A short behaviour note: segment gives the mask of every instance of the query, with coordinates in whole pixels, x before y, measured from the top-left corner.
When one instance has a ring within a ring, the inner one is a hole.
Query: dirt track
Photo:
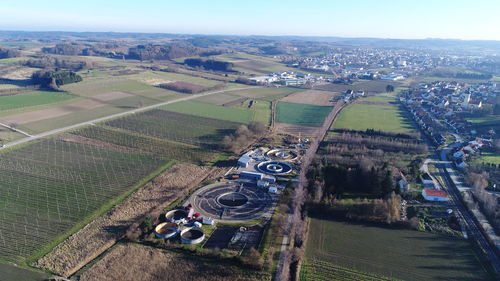
[[[294,192],[293,203],[295,207],[290,210],[288,221],[293,222],[301,221],[300,216],[300,209],[303,203],[304,197],[303,195],[306,191],[307,179],[306,175],[309,167],[311,164],[322,141],[326,135],[329,129],[344,106],[344,101],[338,101],[337,103],[325,120],[321,128],[317,133],[312,144],[307,150],[306,154],[302,157],[302,162],[298,185]],[[276,280],[281,280],[285,273],[290,266],[290,260],[286,258],[286,252],[282,248],[276,272]],[[296,225],[292,224],[285,231],[284,238],[289,239],[292,241],[294,240],[293,233],[294,235]]]

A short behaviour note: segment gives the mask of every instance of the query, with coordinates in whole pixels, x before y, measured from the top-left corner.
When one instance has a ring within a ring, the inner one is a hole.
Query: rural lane
[[[0,149],[4,149],[32,141],[41,138],[56,134],[88,125],[95,125],[95,123],[101,122],[116,118],[149,110],[159,107],[175,103],[189,100],[194,99],[201,97],[220,93],[245,90],[249,89],[262,88],[262,86],[254,86],[250,87],[246,87],[216,91],[190,95],[185,97],[152,105],[147,106],[140,108],[111,115],[83,122],[69,126],[48,131],[39,134],[33,135],[23,132],[22,133],[30,137],[25,138],[5,144]]]
[[[293,200],[293,205],[302,204],[298,200],[302,198],[302,196],[305,191],[307,182],[306,173],[313,160],[320,145],[337,116],[346,103],[342,100],[336,103],[336,104],[325,120],[322,127],[318,132],[311,146],[307,149],[306,154],[302,157],[301,172],[300,170],[298,185],[295,190],[295,194]],[[282,243],[279,260],[276,271],[276,276],[275,280],[281,280],[285,271],[283,270],[290,266],[289,262],[286,257],[286,250],[290,243],[294,240],[293,235],[295,227],[293,223],[295,221],[294,217],[302,215],[294,210],[297,208],[291,208],[289,213],[287,219],[291,224],[285,231],[283,241],[287,243]]]

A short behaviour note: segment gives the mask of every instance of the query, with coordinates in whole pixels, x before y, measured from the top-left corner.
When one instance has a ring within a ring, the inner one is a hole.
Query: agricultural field
[[[23,61],[29,59],[26,57],[15,57],[11,58],[8,58],[0,59],[0,64],[11,64]]]
[[[281,99],[281,101],[295,103],[301,103],[305,104],[318,105],[329,106],[333,104],[332,100],[339,94],[333,92],[313,90],[308,90],[306,91],[297,92]]]
[[[139,151],[143,153],[154,155],[160,155],[169,159],[173,159],[185,162],[200,164],[207,162],[217,157],[219,152],[209,150],[196,146],[162,138],[135,133],[131,131],[118,129],[107,126],[98,126],[92,126],[73,132],[72,135],[83,137],[80,141],[86,141],[90,142],[95,141],[133,151]],[[71,140],[71,134],[63,137]]]
[[[329,91],[336,92],[344,92],[350,89],[354,91],[360,90],[365,92],[365,94],[377,94],[386,92],[387,85],[391,85],[396,88],[401,87],[407,84],[407,82],[399,82],[376,80],[361,80],[349,85],[339,84],[326,84],[315,87],[316,89]]]
[[[149,85],[155,86],[160,84],[178,81],[181,81],[201,85],[207,87],[211,87],[224,82],[214,80],[206,79],[202,77],[198,77],[185,74],[169,72],[152,71],[148,71],[137,74],[125,76],[128,79],[132,80]]]
[[[0,96],[0,111],[9,110],[39,105],[48,104],[59,102],[66,100],[75,98],[75,96],[65,92],[56,92],[40,91],[26,94],[21,94],[5,96]]]
[[[140,96],[141,92],[153,89],[156,89],[153,86],[130,79],[126,79],[122,77],[104,76],[106,77],[92,78],[86,79],[81,82],[65,85],[64,84],[61,88],[76,95],[87,97],[105,93],[116,92],[123,92]],[[164,96],[175,93],[174,92],[157,88],[164,93]]]
[[[7,128],[0,126],[0,144],[2,144],[8,142],[25,137],[25,136],[19,133]]]
[[[314,105],[284,102],[279,101],[277,105],[276,112],[276,121],[281,123],[285,123],[299,125],[304,126],[319,127],[323,124],[324,120],[330,112],[332,108],[331,106],[320,106]]]
[[[234,130],[242,123],[233,122],[210,118],[203,118],[197,116],[161,110],[152,110],[146,112],[123,118],[112,120],[104,123],[105,125],[111,127],[129,131],[144,135],[192,145],[210,150],[218,150],[220,142],[224,136],[234,132]]]
[[[500,130],[500,116],[498,115],[490,115],[485,117],[469,118],[466,120],[471,123],[476,130],[484,131],[487,131],[491,129],[493,129],[497,131]]]
[[[0,280],[5,281],[43,281],[48,279],[49,275],[42,272],[33,271],[26,269],[13,265],[0,263],[0,271],[1,273]]]
[[[394,95],[385,94],[381,94],[379,95],[375,95],[366,97],[361,100],[364,102],[368,102],[379,103],[383,104],[384,103],[391,103],[396,102],[396,96]]]
[[[333,129],[339,129],[343,128],[363,131],[367,129],[381,130],[383,131],[397,133],[414,133],[414,128],[410,120],[406,117],[405,113],[398,105],[384,104],[372,104],[354,103],[343,109],[337,119],[333,126]],[[364,98],[360,101],[363,102]]]
[[[480,163],[487,163],[496,165],[500,165],[500,153],[488,152],[481,152],[481,156],[477,158],[475,162]]]
[[[196,101],[184,101],[171,104],[162,107],[160,108],[168,111],[186,114],[190,114],[203,117],[218,119],[242,123],[248,123],[254,119],[254,112],[249,110],[223,106],[214,105],[200,102]]]
[[[239,96],[247,98],[257,99],[261,99],[269,101],[274,101],[289,95],[296,92],[303,91],[302,89],[294,88],[283,87],[279,88],[259,88],[249,89],[232,92],[228,92],[225,94],[230,94]]]
[[[2,152],[0,159],[0,219],[0,259],[21,262],[34,259],[55,245],[56,241],[63,238],[86,222],[110,207],[115,202],[132,190],[142,180],[161,167],[167,165],[171,160],[164,157],[119,149],[113,147],[62,140],[58,138],[51,138],[26,145],[18,149]]]
[[[316,281],[328,281],[332,280],[343,281],[353,280],[362,281],[371,281],[392,280],[396,280],[393,278],[389,278],[384,276],[368,273],[357,271],[353,269],[346,268],[316,259],[310,259],[306,258],[303,263],[301,269],[300,276],[300,280],[303,281],[315,280]]]
[[[240,72],[251,74],[255,74],[259,75],[271,73],[281,71],[297,71],[297,69],[288,67],[280,62],[278,59],[270,58],[272,57],[259,56],[243,53],[229,53],[220,55],[217,56],[213,56],[214,59],[219,60],[230,62],[234,64],[233,69]]]
[[[491,280],[485,268],[483,267],[468,241],[460,238],[402,229],[389,229],[373,226],[331,221],[313,218],[310,223],[309,236],[307,243],[306,256],[308,261],[313,260],[363,272],[368,272],[396,279],[409,280]],[[306,265],[306,273],[310,270]]]
[[[271,102],[263,99],[248,99],[238,105],[233,106],[235,107],[244,110],[249,110],[254,112],[253,120],[256,121],[260,121],[264,124],[266,125],[270,125],[271,119]]]
[[[196,101],[197,101],[213,105],[221,105],[219,106],[225,105],[223,106],[234,103],[238,101],[245,100],[246,98],[239,96],[226,93],[217,93],[219,94],[215,94],[201,97],[196,99]]]

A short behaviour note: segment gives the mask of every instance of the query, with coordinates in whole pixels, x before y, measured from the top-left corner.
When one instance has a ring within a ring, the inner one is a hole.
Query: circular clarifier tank
[[[217,202],[221,204],[222,205],[229,207],[236,207],[241,206],[247,203],[249,198],[245,195],[238,192],[230,192],[221,195],[217,198]]]
[[[205,238],[204,230],[202,228],[198,227],[192,227],[190,228],[184,229],[180,234],[182,243],[187,244],[198,244],[202,242]]]
[[[184,222],[187,220],[188,214],[185,210],[179,209],[175,209],[177,210],[174,210],[167,212],[165,216],[167,221],[169,222],[178,223]]]
[[[159,238],[165,239],[169,239],[175,237],[179,232],[179,226],[177,223],[163,222],[165,223],[161,223],[155,227],[155,236]]]
[[[289,173],[292,172],[292,167],[289,163],[282,161],[278,161],[272,160],[274,161],[268,161],[257,164],[257,168],[260,172],[271,175],[284,175]]]
[[[297,153],[294,151],[290,149],[274,149],[269,151],[265,154],[269,157],[274,160],[281,161],[292,161],[296,159],[297,157]]]

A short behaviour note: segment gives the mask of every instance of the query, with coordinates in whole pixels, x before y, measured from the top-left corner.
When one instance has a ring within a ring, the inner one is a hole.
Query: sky
[[[250,1],[228,0],[188,0],[180,1],[158,0],[142,0],[138,1],[122,0],[0,0],[0,30],[57,31],[91,31],[146,32],[200,34],[272,35],[362,37],[419,39],[424,38],[447,38],[473,40],[500,40],[500,0],[312,0],[298,1],[254,0]]]

